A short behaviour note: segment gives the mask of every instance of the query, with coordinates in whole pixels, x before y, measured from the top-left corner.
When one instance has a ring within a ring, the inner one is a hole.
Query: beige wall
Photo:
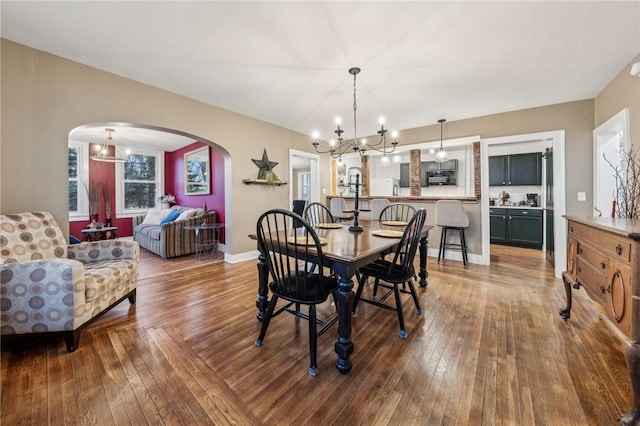
[[[636,149],[640,149],[640,77],[630,75],[630,69],[632,64],[640,61],[640,54],[638,54],[595,98],[595,127],[599,126],[616,114],[625,108],[629,108],[630,126],[630,137],[631,143]]]
[[[241,179],[256,177],[257,170],[250,158],[260,158],[265,147],[271,160],[279,163],[276,173],[280,176],[288,176],[290,148],[307,151],[311,148],[309,136],[298,133],[120,77],[11,42],[2,39],[1,62],[1,116],[2,124],[0,144],[0,212],[6,213],[48,209],[65,226],[68,220],[67,203],[67,137],[72,128],[86,123],[118,121],[157,126],[186,132],[212,141],[229,154],[230,189],[227,193],[227,252],[235,254],[253,250],[256,246],[246,236],[253,231],[259,213],[269,208],[289,206],[287,187],[246,186]],[[591,194],[592,168],[583,166],[592,163],[592,132],[594,125],[607,119],[625,106],[631,108],[632,140],[638,144],[640,78],[632,79],[626,67],[595,100],[586,100],[447,122],[444,135],[446,139],[475,135],[487,138],[564,129],[566,141],[566,184],[567,212],[571,214],[591,214],[591,201],[577,203],[575,193],[581,190]],[[439,139],[439,125],[434,125],[401,131],[401,144],[411,144]],[[330,161],[323,155],[320,162],[321,186],[330,193]]]
[[[66,231],[68,220],[67,157],[68,134],[75,127],[87,123],[116,121],[158,126],[193,134],[213,142],[227,152],[230,159],[231,186],[227,192],[227,252],[236,254],[256,249],[255,244],[246,237],[255,231],[255,224],[260,212],[270,208],[287,208],[289,203],[287,186],[273,187],[242,184],[243,179],[257,177],[257,169],[250,158],[260,158],[265,147],[270,159],[279,163],[275,171],[279,176],[288,176],[290,148],[309,150],[308,137],[289,130],[177,95],[2,39],[1,52],[1,92],[0,173],[0,210],[3,214],[40,210],[50,210]]]
[[[592,167],[584,167],[584,164],[592,164],[592,134],[594,119],[594,100],[589,100],[579,101],[503,113],[456,121],[446,122],[444,129],[444,139],[451,139],[478,135],[482,138],[489,138],[558,130],[565,130],[566,176],[566,186],[567,214],[591,214],[592,210],[591,196],[586,202],[578,202],[576,192],[582,191],[592,194]],[[436,124],[429,126],[400,131],[400,145],[406,145],[429,141],[440,140],[440,126]],[[328,175],[322,185],[328,185]]]

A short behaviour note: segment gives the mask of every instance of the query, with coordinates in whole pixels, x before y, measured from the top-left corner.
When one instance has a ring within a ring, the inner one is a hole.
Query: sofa
[[[128,297],[130,304],[135,304],[138,277],[139,247],[136,242],[129,240],[109,240],[68,245],[66,239],[57,223],[50,213],[45,211],[7,215],[0,215],[0,330],[3,342],[22,336],[57,333],[63,335],[68,352],[72,352],[78,347],[81,331],[94,320]]]
[[[142,247],[166,259],[196,253],[196,238],[200,241],[214,240],[217,231],[212,229],[201,229],[197,237],[194,230],[185,229],[185,227],[202,225],[206,219],[207,224],[217,223],[217,215],[216,211],[197,208],[180,206],[176,205],[168,209],[152,209],[145,215],[136,216],[132,218],[133,232],[133,239]],[[172,220],[162,223],[173,211],[180,214]]]

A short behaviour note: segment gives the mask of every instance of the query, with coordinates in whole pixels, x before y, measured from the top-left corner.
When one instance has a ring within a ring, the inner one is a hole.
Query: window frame
[[[68,141],[68,149],[73,149],[77,151],[78,173],[76,179],[78,191],[77,197],[78,201],[78,209],[74,211],[69,210],[69,221],[86,221],[89,217],[87,186],[89,181],[89,144],[80,142],[76,142]],[[73,179],[69,177],[68,180],[70,181]]]
[[[136,216],[146,214],[151,209],[160,208],[160,202],[159,198],[164,190],[164,176],[165,172],[164,165],[164,151],[158,151],[131,149],[128,155],[142,155],[155,157],[156,161],[156,176],[154,182],[156,186],[156,193],[154,199],[154,206],[147,208],[125,209],[125,192],[124,188],[127,181],[124,178],[124,163],[116,163],[115,177],[116,199],[116,215],[120,218],[130,218]]]

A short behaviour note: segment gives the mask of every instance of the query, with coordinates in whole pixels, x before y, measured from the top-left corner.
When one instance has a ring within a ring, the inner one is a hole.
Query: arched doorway
[[[205,207],[216,210],[220,222],[228,223],[230,200],[228,185],[228,177],[230,173],[230,154],[214,142],[198,136],[177,130],[135,123],[113,122],[86,123],[73,129],[69,132],[70,162],[69,170],[70,206],[69,235],[77,236],[80,230],[87,225],[89,218],[88,187],[93,182],[101,182],[104,186],[104,197],[99,203],[99,214],[106,219],[109,212],[113,224],[118,227],[120,236],[132,236],[132,217],[140,211],[160,206],[160,196],[170,194],[174,196],[177,204],[194,207]],[[117,163],[93,161],[90,158],[96,147],[105,143],[108,133],[105,129],[113,129],[111,134],[113,146],[119,150],[123,156],[126,149],[143,157],[152,157],[158,161],[149,160],[159,170],[155,170],[155,178],[148,183],[150,194],[153,190],[153,201],[149,198],[138,206],[123,201],[126,197],[121,174],[117,173],[118,168]],[[184,154],[204,147],[210,147],[210,191],[197,195],[185,193],[184,174]],[[224,253],[229,238],[223,234],[220,248]],[[73,192],[75,186],[75,199]],[[157,206],[153,203],[157,200]]]

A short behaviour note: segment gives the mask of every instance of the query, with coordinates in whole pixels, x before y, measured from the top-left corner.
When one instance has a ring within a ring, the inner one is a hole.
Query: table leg
[[[419,277],[420,279],[418,284],[422,287],[426,287],[428,284],[427,279],[428,275],[427,268],[427,250],[428,242],[426,237],[420,238],[419,249],[419,260],[420,264]]]
[[[335,351],[339,357],[336,363],[336,367],[339,372],[345,374],[349,372],[352,367],[352,363],[349,357],[353,353],[354,347],[350,339],[351,333],[351,323],[354,294],[352,290],[353,288],[353,282],[351,278],[340,277],[338,284],[338,289],[335,293],[335,300],[339,318],[338,321],[338,338],[335,344]]]
[[[259,260],[257,265],[258,271],[258,297],[256,301],[256,306],[258,309],[257,319],[261,321],[263,320],[268,303],[268,271],[265,259],[263,254],[260,254],[258,258]]]

